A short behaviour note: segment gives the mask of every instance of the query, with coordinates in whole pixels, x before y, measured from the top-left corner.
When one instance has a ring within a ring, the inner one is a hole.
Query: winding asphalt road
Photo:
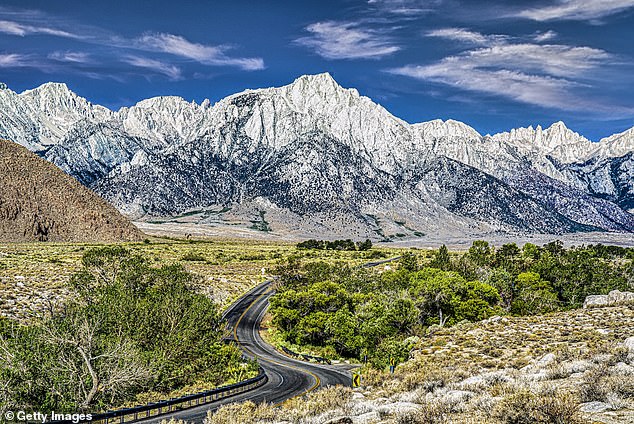
[[[240,394],[205,405],[140,421],[144,423],[159,423],[164,419],[174,418],[202,424],[208,410],[214,410],[227,403],[250,400],[257,403],[264,402],[278,404],[294,397],[299,396],[320,387],[335,385],[351,386],[351,374],[345,369],[337,366],[319,365],[296,360],[283,355],[262,340],[259,331],[261,322],[269,305],[269,298],[273,295],[272,282],[268,281],[256,287],[233,304],[223,315],[232,331],[232,338],[242,350],[246,357],[256,359],[268,377],[267,383],[252,391]]]

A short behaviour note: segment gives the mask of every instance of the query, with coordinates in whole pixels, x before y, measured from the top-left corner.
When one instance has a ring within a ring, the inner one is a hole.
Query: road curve
[[[283,355],[262,340],[259,331],[261,322],[269,305],[269,299],[273,293],[271,280],[259,285],[234,303],[223,315],[232,332],[231,337],[242,350],[246,357],[256,359],[268,377],[267,383],[255,390],[205,405],[140,421],[144,423],[159,423],[164,419],[176,418],[200,424],[206,416],[208,410],[213,410],[227,403],[250,400],[257,403],[265,402],[275,404],[306,393],[320,387],[351,384],[351,375],[344,369],[339,369],[335,366],[319,365],[296,360]]]

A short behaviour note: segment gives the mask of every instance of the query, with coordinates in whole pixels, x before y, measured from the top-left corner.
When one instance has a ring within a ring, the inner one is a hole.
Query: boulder
[[[565,369],[571,374],[582,373],[589,369],[591,366],[590,362],[585,360],[576,360],[564,364]]]
[[[623,342],[623,346],[624,346],[628,349],[630,353],[634,353],[634,336],[628,338]]]
[[[420,407],[420,405],[415,403],[409,402],[405,402],[399,401],[379,407],[377,412],[380,414],[392,415],[395,414],[401,414],[418,410]]]
[[[355,417],[350,422],[354,424],[363,424],[376,423],[378,422],[382,419],[377,411],[372,411]]]
[[[366,401],[354,401],[349,404],[350,405],[349,414],[352,416],[358,416],[376,410],[377,407],[372,402]]]
[[[553,353],[548,353],[542,357],[537,361],[536,365],[541,368],[545,367],[551,364],[555,361],[556,357]]]
[[[584,302],[583,307],[584,308],[599,307],[608,306],[608,296],[606,295],[589,295],[591,296],[587,296]]]
[[[634,367],[627,364],[623,362],[619,362],[613,366],[611,371],[614,375],[615,374],[626,376],[633,376],[634,374]]]
[[[622,292],[618,290],[613,290],[607,295],[595,295],[587,296],[584,302],[583,308],[599,307],[621,305],[623,304],[634,303],[634,292]]]
[[[466,402],[473,397],[475,393],[471,391],[459,390],[450,390],[443,396],[444,402],[451,404],[458,404]]]
[[[625,304],[627,303],[634,302],[634,292],[623,292],[616,290],[614,290],[608,293],[608,303],[611,305]]]
[[[580,404],[580,411],[587,413],[601,413],[612,409],[610,405],[606,403],[597,401],[591,401],[593,402],[588,402]]]

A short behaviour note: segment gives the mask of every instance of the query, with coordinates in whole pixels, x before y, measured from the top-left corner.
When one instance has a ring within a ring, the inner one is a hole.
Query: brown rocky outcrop
[[[111,205],[55,166],[19,145],[10,141],[0,140],[0,242],[56,241],[81,242],[112,242],[140,240],[144,235],[134,225]]]

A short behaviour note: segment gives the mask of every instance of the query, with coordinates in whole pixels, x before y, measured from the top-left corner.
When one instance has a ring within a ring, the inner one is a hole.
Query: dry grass
[[[536,393],[528,389],[523,388],[505,397],[494,409],[493,414],[499,421],[505,424],[526,424],[539,423],[562,424],[572,424],[582,422],[578,410],[578,399],[573,393],[549,389],[544,390]]]
[[[397,367],[395,374],[366,370],[363,377],[366,389],[364,402],[387,402],[397,405],[400,400],[417,404],[417,410],[398,413],[379,422],[414,423],[544,423],[575,423],[587,419],[611,423],[634,422],[634,355],[622,346],[623,340],[631,335],[634,327],[634,308],[626,306],[564,312],[535,317],[509,317],[437,330],[421,341],[411,360]],[[598,401],[608,405],[607,415],[599,413],[580,413],[580,403]]]
[[[329,415],[344,414],[351,398],[352,389],[336,386],[312,392],[304,396],[289,400],[280,407],[274,407],[269,404],[256,404],[250,401],[226,405],[220,408],[215,412],[209,412],[204,422],[206,424],[247,424],[281,422],[288,422],[300,424],[315,424],[323,422],[322,415],[330,413]]]
[[[207,417],[204,422],[206,424],[239,424],[262,423],[269,423],[274,421],[276,416],[277,412],[273,407],[268,404],[256,404],[250,401],[245,401],[247,402],[230,404],[222,407],[216,412],[208,412]]]
[[[291,255],[308,260],[340,261],[352,264],[360,264],[368,261],[368,252],[322,251],[298,250],[292,243],[236,240],[193,241],[157,238],[152,238],[151,243],[129,243],[124,245],[133,252],[146,256],[158,265],[180,262],[190,271],[203,277],[200,291],[215,299],[221,306],[227,305],[250,288],[263,280],[262,267],[265,275],[270,275],[275,267]],[[49,302],[59,302],[69,295],[64,285],[73,273],[79,269],[82,255],[85,250],[101,245],[74,243],[0,243],[0,315],[24,319],[46,308]],[[399,255],[399,250],[380,249],[393,256]]]

